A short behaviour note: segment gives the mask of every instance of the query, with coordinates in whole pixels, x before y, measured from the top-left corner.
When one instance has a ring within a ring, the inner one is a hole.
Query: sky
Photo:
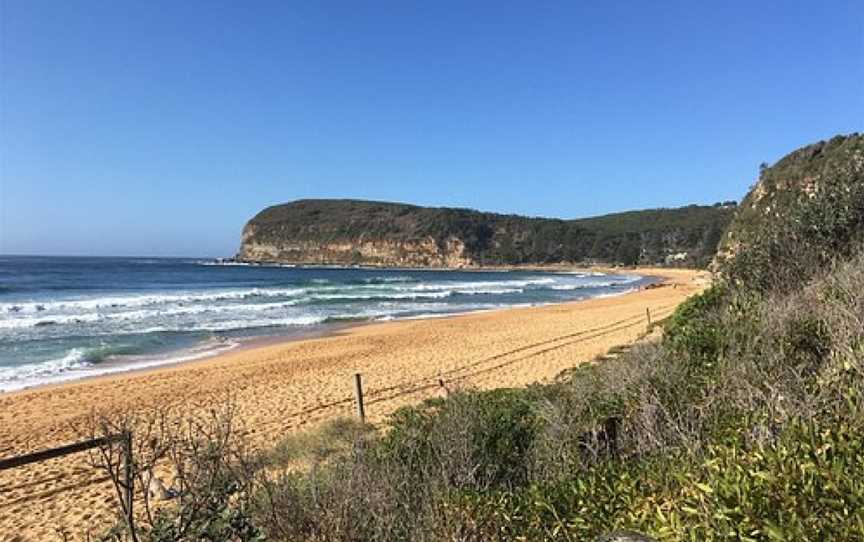
[[[760,162],[772,163],[795,148],[841,133],[864,131],[864,2],[670,1],[360,1],[150,1],[0,0],[0,254],[228,256],[237,251],[242,224],[266,206],[301,198],[359,198],[565,218],[590,216],[609,212],[741,199],[755,180]]]

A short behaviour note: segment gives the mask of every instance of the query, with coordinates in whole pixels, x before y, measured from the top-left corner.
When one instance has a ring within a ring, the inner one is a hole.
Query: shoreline
[[[605,354],[612,347],[632,343],[645,336],[647,307],[656,321],[670,315],[681,302],[707,285],[707,272],[657,270],[653,273],[643,269],[642,274],[663,279],[666,286],[642,289],[613,297],[597,298],[536,307],[513,308],[429,319],[358,323],[322,337],[260,345],[204,359],[0,394],[0,457],[12,456],[79,441],[94,414],[146,416],[148,412],[194,415],[206,414],[230,397],[249,447],[271,447],[286,435],[336,417],[353,415],[353,374],[363,374],[367,420],[374,424],[384,422],[395,409],[447,394],[437,383],[443,379],[449,389],[490,389],[553,381],[564,371]],[[76,537],[110,520],[111,485],[88,465],[86,453],[46,463],[0,472],[0,532],[18,533],[20,541],[50,539],[61,525]]]
[[[329,328],[303,329],[290,334],[278,334],[255,336],[237,340],[233,345],[226,348],[207,351],[197,355],[187,353],[193,350],[179,350],[187,354],[162,360],[156,359],[144,360],[139,363],[126,360],[110,360],[100,363],[107,367],[118,367],[118,369],[95,374],[71,375],[67,379],[36,384],[16,389],[4,390],[0,389],[0,399],[27,392],[61,387],[78,383],[105,380],[124,375],[144,374],[174,367],[192,365],[214,359],[226,355],[276,345],[328,337],[353,327],[378,323],[378,322],[341,323],[328,324]]]
[[[619,266],[566,263],[538,264],[476,265],[460,267],[434,266],[398,266],[379,264],[353,264],[265,261],[252,261],[214,258],[212,262],[203,263],[199,265],[224,266],[273,267],[346,270],[355,269],[378,270],[456,272],[499,272],[542,271],[553,272],[557,271],[619,273],[629,271],[637,271],[641,269],[700,272],[704,270],[681,267],[635,266]]]
[[[311,329],[286,329],[279,332],[228,339],[219,333],[215,336],[227,341],[206,351],[195,351],[201,344],[172,352],[165,359],[145,354],[118,359],[111,359],[49,377],[45,381],[5,390],[0,388],[0,398],[19,393],[130,374],[145,373],[171,367],[200,363],[229,354],[265,346],[332,336],[354,328],[393,322],[434,319],[445,319],[467,315],[511,310],[517,308],[540,307],[582,302],[590,300],[630,294],[645,286],[644,284],[624,291],[558,302],[540,303],[528,306],[514,305],[490,309],[483,309],[380,319],[324,322]],[[622,275],[628,272],[639,275],[639,280],[655,284],[665,282],[664,271],[674,271],[675,268],[572,267],[563,263],[544,266],[527,265],[522,266],[482,267],[461,269],[457,268],[392,268],[402,270],[501,272],[520,271],[558,273],[568,274],[573,273]],[[231,262],[208,264],[220,265],[283,266],[287,264],[247,263]],[[351,266],[320,265],[306,265],[311,268],[351,269]],[[391,269],[373,266],[368,269]],[[683,270],[690,273],[696,270]]]
[[[565,307],[583,304],[592,301],[630,296],[645,290],[668,285],[670,277],[656,274],[639,275],[644,279],[657,279],[652,285],[635,288],[612,294],[605,294],[579,299],[526,306],[513,306],[490,309],[481,309],[464,312],[445,313],[433,316],[407,317],[388,320],[370,320],[327,324],[327,328],[320,328],[316,330],[301,330],[295,334],[283,335],[278,334],[258,336],[239,341],[235,347],[187,359],[169,360],[115,371],[72,378],[56,382],[49,382],[7,391],[0,390],[0,400],[43,391],[54,391],[80,384],[106,382],[123,377],[146,376],[174,369],[181,369],[220,360],[225,357],[244,354],[251,354],[271,348],[287,347],[293,344],[350,335],[353,332],[368,328],[402,323],[455,320],[465,317],[553,307]],[[601,272],[613,272],[595,268],[590,270]],[[700,274],[703,270],[683,270]],[[586,270],[581,268],[572,270],[578,272]],[[549,269],[531,269],[538,271]],[[113,362],[119,365],[125,362]]]

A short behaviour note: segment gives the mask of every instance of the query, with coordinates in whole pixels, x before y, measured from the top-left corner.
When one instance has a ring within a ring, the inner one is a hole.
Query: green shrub
[[[748,450],[733,446],[712,447],[701,462],[692,467],[654,506],[664,513],[652,515],[648,505],[641,508],[642,525],[648,530],[671,540],[861,540],[864,536],[864,483],[860,477],[864,472],[864,443],[860,430],[838,420],[826,425],[810,421],[799,421],[790,425],[775,445]]]
[[[704,361],[713,360],[720,354],[722,329],[719,325],[719,314],[728,300],[728,294],[726,288],[720,285],[714,285],[703,292],[688,299],[680,305],[666,323],[664,332],[666,343],[671,349],[679,353],[685,353],[692,358]]]
[[[245,506],[232,501],[238,494],[238,487],[226,484],[218,491],[214,491],[205,503],[198,503],[193,511],[190,507],[182,507],[178,510],[168,509],[156,511],[153,525],[139,533],[139,540],[150,542],[170,542],[206,540],[212,542],[262,542],[266,539],[262,532],[254,523],[249,510]]]
[[[794,292],[753,290],[728,281],[685,302],[668,321],[662,343],[638,345],[617,357],[576,368],[556,384],[481,392],[465,391],[396,411],[383,432],[373,434],[346,421],[327,425],[320,432],[286,439],[275,457],[290,460],[306,454],[318,458],[311,469],[260,482],[236,476],[235,463],[205,454],[197,456],[202,473],[190,494],[200,497],[184,523],[202,540],[251,540],[265,532],[270,540],[588,540],[614,530],[638,530],[663,541],[730,540],[864,540],[864,297],[864,252],[858,257],[823,270],[819,278]],[[184,539],[171,528],[178,516],[166,515],[154,523],[153,540]],[[614,453],[603,424],[611,417],[618,420]]]
[[[449,516],[470,527],[474,539],[527,540],[590,540],[602,533],[623,528],[646,533],[662,541],[752,540],[757,541],[801,540],[863,540],[864,536],[864,441],[859,427],[840,422],[829,429],[811,421],[798,421],[790,426],[776,445],[748,450],[733,445],[711,446],[701,458],[684,455],[648,458],[632,463],[604,463],[570,480],[528,487],[522,490],[487,493],[467,492],[452,496],[448,504]]]
[[[835,261],[849,259],[860,246],[864,230],[864,136],[854,134],[850,136],[840,136],[795,151],[761,173],[758,190],[753,190],[743,202],[727,233],[726,246],[733,249],[734,256],[721,262],[720,269],[727,278],[744,288],[761,292],[794,292]]]
[[[330,460],[336,457],[344,455],[349,452],[356,441],[370,434],[374,428],[353,418],[343,417],[327,421],[310,430],[288,435],[271,448],[261,453],[257,459],[263,466],[279,466],[284,467],[299,461],[306,461],[314,463]]]
[[[466,484],[472,487],[491,487],[523,483],[526,475],[526,454],[533,443],[537,422],[531,408],[530,393],[523,390],[497,389],[484,392],[464,392],[453,395],[447,400],[433,400],[419,407],[407,407],[399,410],[392,417],[390,430],[381,442],[379,453],[389,460],[397,460],[409,465],[434,463],[443,466],[446,472],[442,473],[459,486]],[[465,454],[458,458],[464,464],[454,465],[453,450],[458,448]]]
[[[396,412],[384,434],[366,441],[359,453],[338,457],[333,466],[294,478],[278,491],[269,516],[289,525],[278,530],[263,522],[272,539],[365,540],[590,540],[610,531],[629,530],[645,533],[661,541],[716,540],[864,540],[864,427],[862,363],[864,359],[864,330],[859,326],[864,309],[864,257],[835,268],[805,289],[791,294],[767,294],[718,285],[685,303],[669,320],[662,344],[638,346],[617,357],[573,369],[563,382],[521,390],[462,392]],[[619,419],[615,454],[603,447],[603,424],[610,416]]]
[[[795,363],[802,365],[809,369],[814,370],[830,352],[832,347],[832,339],[826,322],[818,317],[808,315],[801,318],[790,320],[783,345],[788,353],[790,364]]]

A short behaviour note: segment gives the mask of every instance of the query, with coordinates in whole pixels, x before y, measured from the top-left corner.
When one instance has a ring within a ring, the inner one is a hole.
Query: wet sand
[[[612,347],[636,341],[646,330],[646,307],[656,321],[669,315],[680,302],[707,285],[708,274],[689,270],[643,269],[639,273],[665,278],[665,285],[623,295],[541,307],[510,309],[435,319],[398,321],[353,327],[329,336],[245,348],[202,360],[84,380],[0,395],[0,458],[73,442],[81,437],[78,429],[93,412],[138,411],[172,405],[187,411],[202,411],[223,401],[230,392],[254,446],[266,446],[298,428],[353,412],[353,373],[362,372],[368,420],[379,423],[397,408],[443,393],[438,380],[443,380],[449,388],[489,388],[518,386],[552,380],[562,371],[603,354]],[[83,539],[89,528],[96,534],[110,517],[114,497],[106,480],[88,464],[84,453],[0,473],[0,540],[59,540],[58,528],[66,531],[72,540]]]

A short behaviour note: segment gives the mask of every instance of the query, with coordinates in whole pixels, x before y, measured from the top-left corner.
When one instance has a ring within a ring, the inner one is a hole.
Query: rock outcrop
[[[258,228],[251,223],[244,228],[242,245],[238,256],[239,260],[250,262],[277,262],[311,264],[357,264],[399,267],[427,267],[460,268],[474,266],[473,260],[466,255],[464,243],[459,239],[451,237],[441,246],[430,236],[414,240],[359,239],[351,240],[314,241],[299,239],[286,239],[282,242],[275,240],[260,242],[258,238]]]
[[[783,242],[793,249],[808,240],[817,242],[820,235],[829,243],[846,243],[857,234],[864,207],[864,135],[842,135],[798,149],[785,156],[772,166],[762,165],[759,178],[740,205],[736,214],[720,243],[712,268],[721,271],[726,262],[730,262],[743,252],[760,245],[776,245],[774,250],[785,250],[778,245]]]
[[[534,218],[480,212],[466,209],[432,208],[394,203],[348,200],[300,200],[264,209],[246,224],[236,259],[248,262],[275,262],[303,264],[373,265],[403,267],[438,267],[455,268],[502,265],[569,263],[648,264],[688,266],[705,265],[713,256],[718,242],[734,211],[735,203],[629,212],[577,220]]]

